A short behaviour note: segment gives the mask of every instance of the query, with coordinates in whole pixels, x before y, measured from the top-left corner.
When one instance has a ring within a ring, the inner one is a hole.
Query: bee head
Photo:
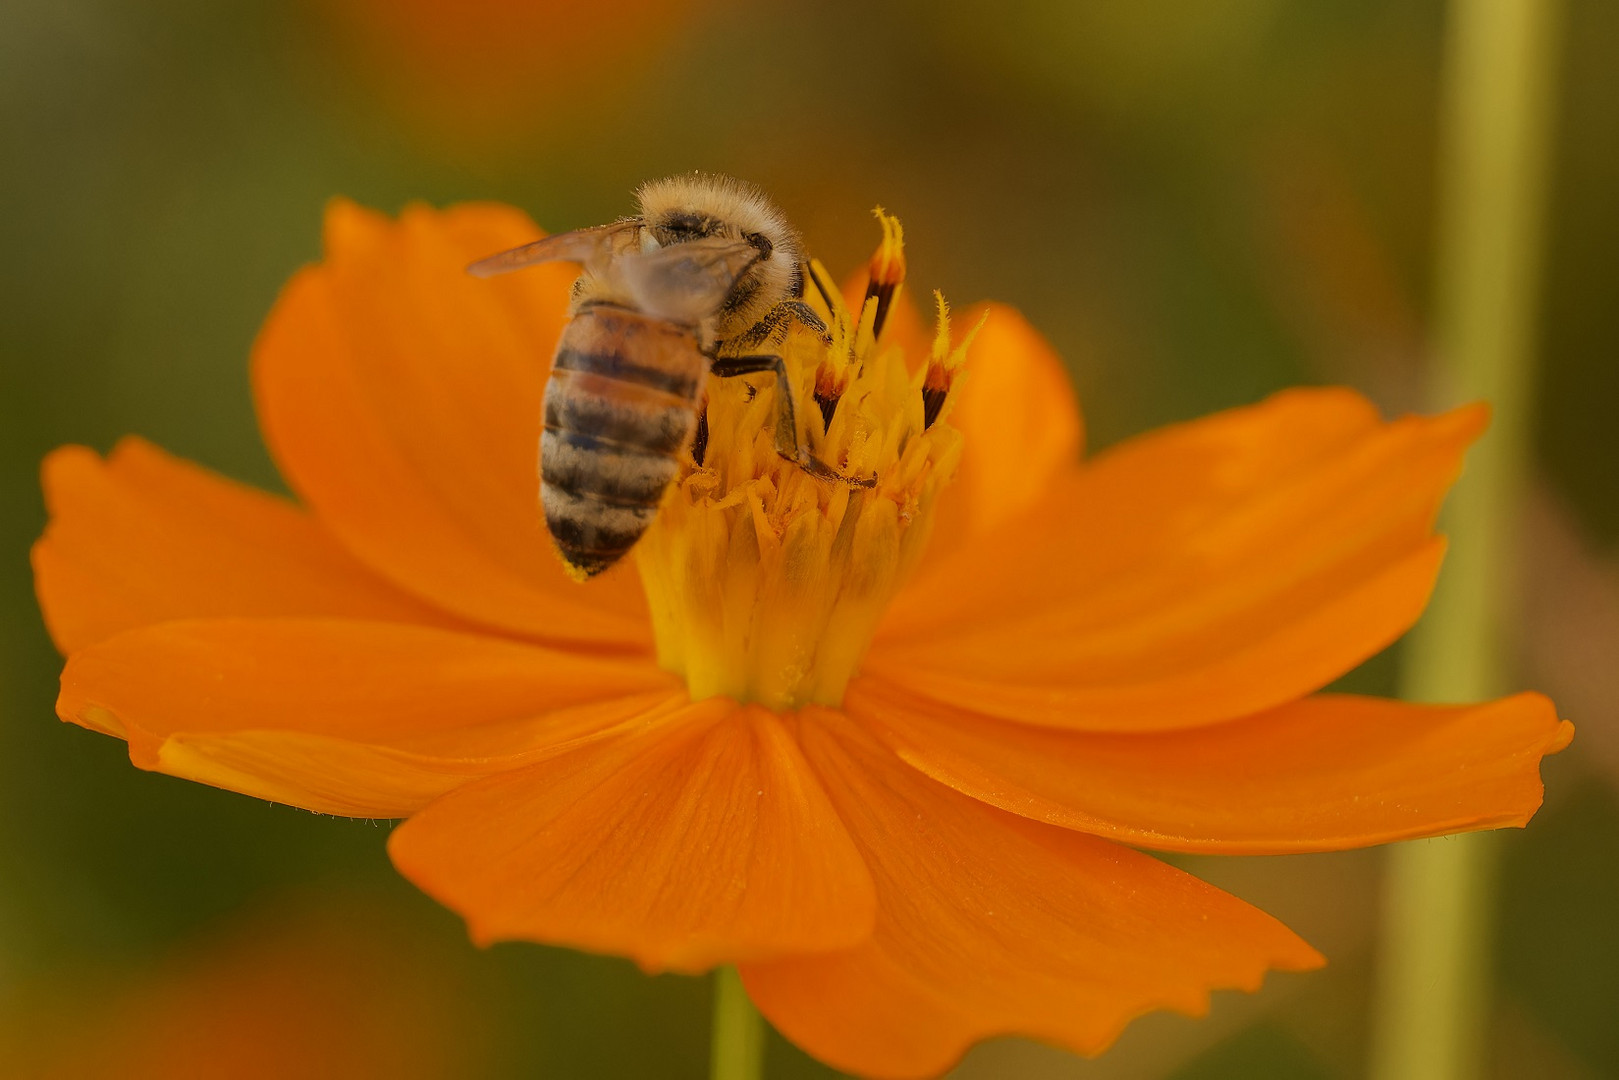
[[[759,251],[759,258],[736,282],[717,315],[717,335],[723,339],[752,326],[780,302],[802,293],[802,244],[782,212],[757,187],[729,177],[696,173],[645,183],[637,192],[640,222],[661,247],[716,236],[745,241]]]

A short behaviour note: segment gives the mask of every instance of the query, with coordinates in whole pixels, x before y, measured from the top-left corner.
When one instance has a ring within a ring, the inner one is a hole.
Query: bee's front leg
[[[813,333],[825,344],[830,345],[831,337],[825,322],[807,303],[798,299],[789,299],[778,304],[754,325],[726,343],[732,349],[757,349],[767,345],[778,347],[785,341],[791,327],[795,324]]]
[[[733,357],[720,357],[711,361],[710,373],[717,378],[730,378],[756,374],[774,373],[778,387],[775,432],[776,447],[780,455],[819,479],[841,482],[856,487],[871,487],[875,485],[876,476],[863,478],[848,477],[812,454],[808,446],[799,438],[794,391],[782,357],[778,355],[748,355]]]

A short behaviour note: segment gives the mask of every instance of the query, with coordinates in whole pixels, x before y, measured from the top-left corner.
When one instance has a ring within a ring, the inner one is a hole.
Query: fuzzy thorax
[[[849,310],[816,263],[805,298],[824,318],[832,341],[800,326],[779,345],[793,383],[800,434],[814,455],[856,484],[821,478],[778,453],[773,376],[709,380],[706,444],[670,487],[655,522],[634,550],[649,602],[661,666],[685,677],[693,699],[723,695],[780,709],[839,703],[892,596],[917,562],[928,539],[934,508],[960,457],[962,438],[947,420],[966,343],[952,348],[946,309],[940,300],[940,327],[930,356],[912,357],[883,336],[879,313],[886,315],[904,269],[897,223],[883,215],[885,242],[872,261],[872,281],[858,314]]]

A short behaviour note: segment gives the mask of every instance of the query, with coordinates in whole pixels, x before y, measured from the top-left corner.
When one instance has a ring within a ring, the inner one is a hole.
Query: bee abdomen
[[[629,448],[580,433],[547,428],[541,436],[541,476],[544,485],[581,498],[592,498],[604,504],[635,507],[656,506],[678,469],[678,460],[670,455]]]
[[[657,506],[628,506],[604,502],[593,496],[574,495],[549,485],[542,485],[542,503],[548,529],[560,554],[569,567],[588,578],[600,573],[623,557],[643,535],[657,513]]]
[[[583,372],[650,389],[663,391],[684,400],[694,399],[700,388],[702,369],[690,370],[687,365],[671,366],[638,362],[637,358],[613,351],[585,352],[563,341],[553,362],[553,371],[564,370]]]
[[[695,410],[692,401],[665,392],[573,370],[554,370],[548,383],[544,403],[544,429],[584,435],[601,444],[644,453],[674,455],[682,449],[690,435]]]
[[[581,313],[565,330],[546,389],[541,454],[541,495],[547,526],[564,560],[575,570],[589,577],[611,566],[639,540],[656,515],[664,493],[679,471],[679,456],[690,441],[696,418],[696,403],[706,365],[689,334],[628,311],[594,308]]]

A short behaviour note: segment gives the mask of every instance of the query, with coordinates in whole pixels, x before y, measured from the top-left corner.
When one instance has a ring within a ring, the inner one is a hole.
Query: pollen
[[[800,325],[791,330],[781,348],[791,387],[775,387],[772,376],[709,380],[703,459],[687,461],[635,553],[651,611],[660,665],[684,677],[693,699],[722,695],[779,709],[840,703],[888,603],[918,562],[928,540],[937,500],[956,469],[963,443],[948,419],[967,342],[952,348],[942,300],[940,334],[931,357],[911,356],[882,333],[885,317],[904,280],[903,238],[896,220],[878,211],[884,239],[870,265],[871,282],[857,312],[846,304],[819,263],[811,261],[804,301],[822,318],[828,333]],[[798,443],[839,475],[834,478],[782,456],[776,394],[794,393]]]

